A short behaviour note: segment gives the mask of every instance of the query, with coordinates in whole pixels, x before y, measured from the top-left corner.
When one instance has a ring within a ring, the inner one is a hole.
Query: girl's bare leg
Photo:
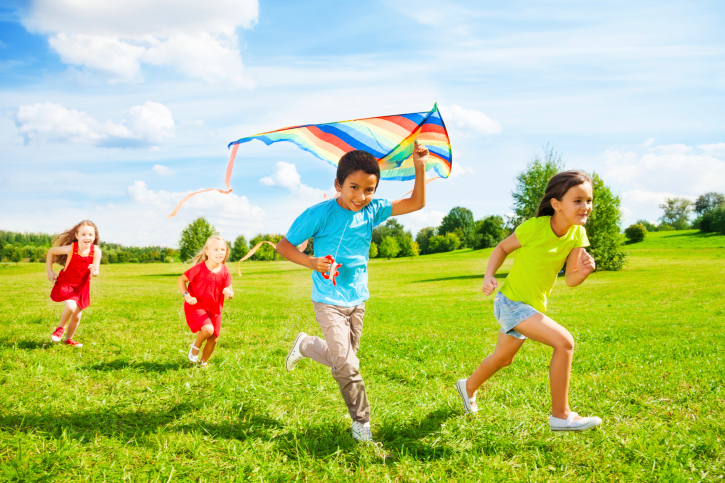
[[[552,415],[557,418],[565,419],[569,416],[570,410],[568,402],[568,396],[571,368],[574,346],[574,340],[570,333],[563,327],[550,318],[542,314],[536,314],[515,327],[516,331],[529,338],[547,345],[554,349],[550,366],[550,387],[552,403]]]
[[[505,334],[499,331],[497,344],[493,353],[484,359],[473,373],[467,380],[466,384],[467,394],[469,398],[473,397],[476,390],[487,380],[500,369],[510,364],[518,351],[526,340],[520,339]]]
[[[75,301],[69,300],[64,301],[64,309],[62,313],[59,326],[65,328],[73,312],[77,309],[77,305]]]
[[[76,331],[82,316],[82,310],[77,307],[72,313],[66,334],[66,339],[72,339]]]
[[[218,337],[212,334],[207,340],[203,353],[201,360],[202,364],[207,362],[213,353],[218,339]]]
[[[199,351],[202,347],[203,343],[213,336],[214,332],[213,326],[210,324],[208,324],[203,326],[198,332],[194,346],[196,347],[192,349],[192,355],[199,355]]]

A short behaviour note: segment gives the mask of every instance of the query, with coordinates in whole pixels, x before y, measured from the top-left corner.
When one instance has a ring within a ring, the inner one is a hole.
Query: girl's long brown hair
[[[537,210],[536,217],[545,216],[553,216],[555,211],[551,204],[551,200],[554,199],[561,201],[568,190],[586,182],[593,183],[591,178],[586,172],[573,170],[558,173],[551,178],[547,185],[543,199],[541,201]]]
[[[55,238],[53,242],[53,246],[66,246],[78,241],[77,234],[81,226],[89,226],[94,228],[95,236],[93,243],[97,245],[100,243],[100,239],[97,226],[91,220],[83,220],[70,229],[62,233]],[[67,255],[55,255],[52,260],[58,264],[65,266],[67,259]]]

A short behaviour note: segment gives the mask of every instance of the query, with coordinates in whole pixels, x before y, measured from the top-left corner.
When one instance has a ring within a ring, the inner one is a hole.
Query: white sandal
[[[189,361],[193,363],[197,362],[200,354],[201,348],[197,348],[195,345],[195,342],[192,342],[188,356]],[[192,352],[195,348],[199,353],[197,355],[193,355]]]
[[[476,396],[469,398],[467,395],[466,383],[467,379],[461,379],[456,382],[456,387],[462,399],[464,406],[464,411],[467,413],[477,413],[478,409],[476,403]]]

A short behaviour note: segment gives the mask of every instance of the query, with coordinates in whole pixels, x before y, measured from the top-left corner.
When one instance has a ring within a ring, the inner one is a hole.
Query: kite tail
[[[218,189],[205,189],[190,193],[183,198],[174,209],[171,214],[168,215],[168,219],[174,217],[178,212],[182,205],[194,196],[198,194],[210,191],[217,191],[223,194],[228,194],[233,191],[230,185],[230,181],[236,155],[239,145],[235,144],[232,149],[226,172],[225,180],[226,190]]]
[[[268,244],[269,245],[276,250],[276,246],[273,242],[264,240],[258,243],[242,258],[238,262],[238,274],[241,278],[242,275],[241,270],[241,262],[245,261],[255,254],[258,249],[264,244]],[[300,245],[296,248],[302,253],[306,248],[308,244],[307,240]]]

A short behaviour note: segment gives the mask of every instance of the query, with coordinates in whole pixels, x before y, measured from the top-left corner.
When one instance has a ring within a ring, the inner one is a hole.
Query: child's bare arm
[[[309,256],[299,251],[296,247],[285,238],[283,238],[277,243],[276,248],[277,252],[286,259],[301,266],[323,273],[329,271],[331,264],[328,258],[320,257],[318,258]]]
[[[568,286],[573,287],[580,285],[596,268],[595,262],[592,256],[587,252],[585,248],[578,247],[573,249],[567,258],[565,280]]]
[[[413,157],[415,169],[415,182],[413,191],[411,197],[393,201],[391,216],[396,216],[409,213],[420,210],[426,205],[426,200],[425,165],[429,155],[429,150],[425,147],[416,143],[413,153]]]
[[[491,255],[487,264],[485,277],[482,290],[485,295],[491,295],[498,287],[498,283],[495,275],[509,254],[522,246],[515,234],[512,234],[496,246]]]
[[[94,258],[93,263],[89,265],[89,269],[93,277],[99,276],[99,269],[102,257],[102,253],[100,248],[96,245],[94,253]]]
[[[184,295],[184,300],[190,305],[196,304],[197,300],[195,297],[193,297],[188,293],[187,288],[188,279],[185,274],[182,274],[177,280],[178,287],[182,295]]]
[[[232,299],[234,296],[234,292],[231,283],[223,289],[222,294],[229,299]]]
[[[53,258],[56,255],[70,255],[72,251],[72,245],[67,245],[65,246],[57,247],[53,247],[49,249],[46,257],[46,266],[47,276],[50,281],[54,282],[57,278],[57,274],[52,270]]]

